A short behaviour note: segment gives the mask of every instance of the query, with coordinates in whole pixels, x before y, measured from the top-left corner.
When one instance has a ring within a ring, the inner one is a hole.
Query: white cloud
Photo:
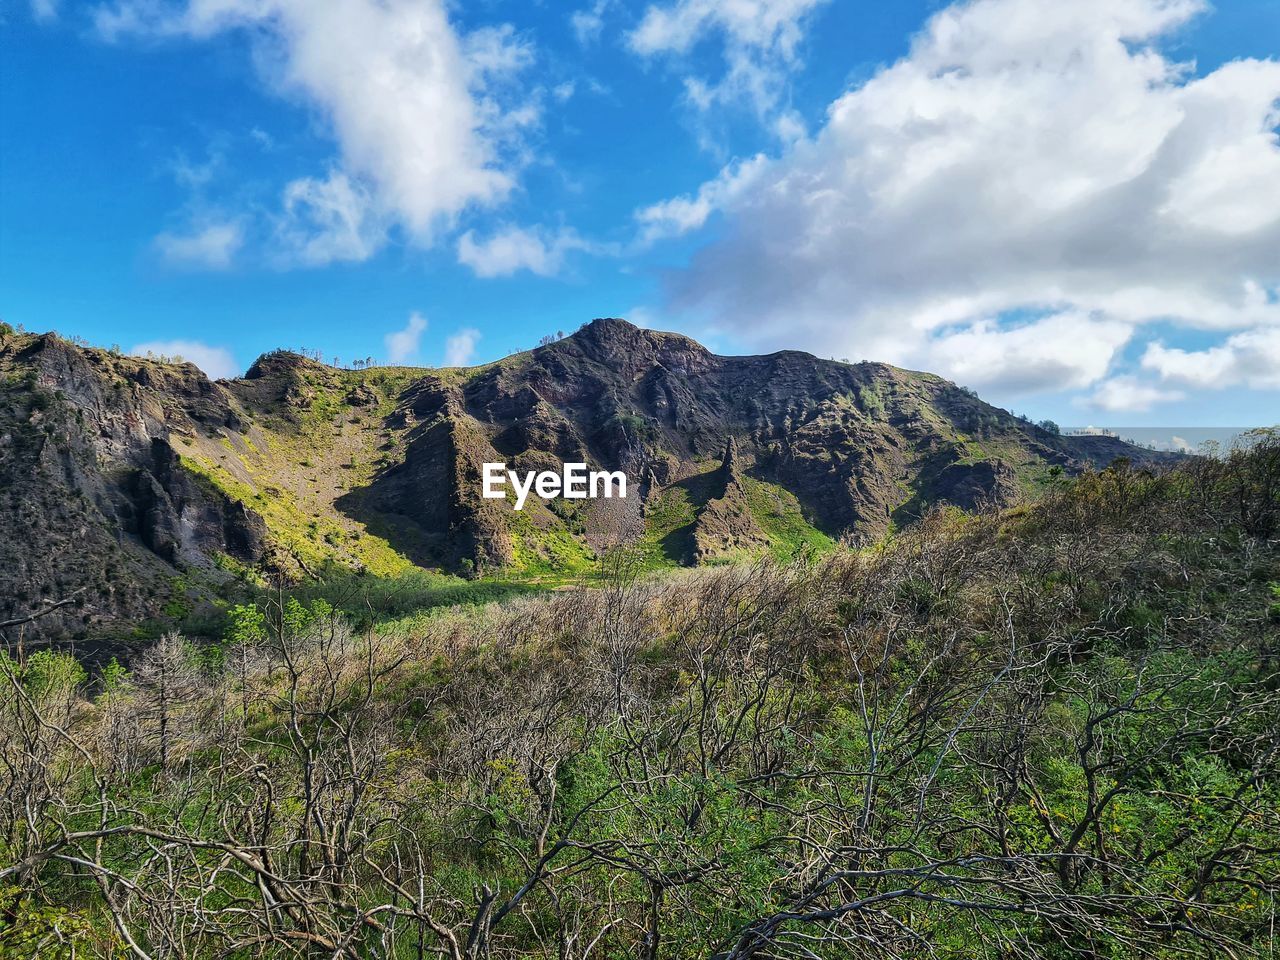
[[[236,221],[220,221],[199,225],[186,232],[165,232],[157,236],[154,241],[155,247],[166,261],[177,266],[211,269],[225,269],[231,266],[244,241],[243,225]]]
[[[597,0],[592,5],[573,12],[570,16],[570,25],[579,44],[584,47],[591,46],[599,40],[604,26],[604,15],[612,4],[612,0]]]
[[[676,0],[665,5],[653,4],[647,8],[637,28],[628,35],[628,43],[633,52],[645,57],[687,55],[703,40],[714,35],[722,41],[726,73],[715,82],[689,76],[685,81],[687,99],[703,112],[718,105],[731,107],[744,102],[750,103],[761,117],[772,113],[779,104],[787,73],[798,66],[797,48],[802,37],[806,19],[827,0]]]
[[[151,341],[136,345],[130,351],[130,355],[177,358],[193,363],[212,379],[230,378],[239,375],[240,369],[229,349],[212,346],[199,341],[176,339],[177,340]]]
[[[211,146],[204,162],[194,162],[182,151],[177,152],[171,164],[171,172],[176,183],[192,191],[198,191],[208,186],[223,167],[225,158],[221,150]]]
[[[445,367],[452,367],[466,366],[471,362],[477,344],[481,337],[481,333],[473,328],[465,328],[447,338],[445,346]]]
[[[303,178],[290,182],[284,190],[282,212],[276,223],[276,236],[281,243],[275,259],[282,265],[320,266],[335,262],[358,262],[368,259],[384,244],[389,226],[388,217],[377,213],[377,205],[363,184],[335,169],[325,179]]]
[[[1184,393],[1162,389],[1156,386],[1144,383],[1132,377],[1122,376],[1104,381],[1098,385],[1086,401],[1087,405],[1095,408],[1112,412],[1146,412],[1154,406],[1183,399]]]
[[[648,206],[636,212],[635,217],[642,227],[642,239],[646,242],[684,234],[702,227],[714,211],[729,206],[735,198],[750,187],[754,179],[768,168],[768,159],[762,153],[744,161],[737,161],[725,168],[717,178],[702,185],[696,195],[677,197]]]
[[[591,245],[569,229],[550,234],[543,230],[508,225],[486,239],[478,240],[473,231],[468,231],[458,240],[457,253],[459,262],[471,268],[478,277],[488,278],[507,276],[525,270],[540,276],[555,276],[561,271],[566,254],[575,250],[592,249]]]
[[[57,18],[60,6],[60,0],[31,0],[30,5],[33,18],[39,21],[49,21]]]
[[[654,4],[647,8],[641,22],[629,37],[631,47],[641,54],[685,53],[709,33],[720,33],[733,42],[749,47],[767,49],[776,47],[783,56],[794,56],[795,49],[802,36],[801,21],[824,0],[741,0],[727,3],[720,0],[675,0],[666,6]]]
[[[426,246],[466,208],[498,205],[512,189],[520,152],[512,138],[536,119],[537,113],[508,80],[531,61],[532,51],[507,27],[489,27],[461,36],[449,21],[445,0],[209,0],[118,0],[95,11],[98,33],[108,39],[134,34],[205,39],[230,30],[244,30],[255,42],[259,70],[272,90],[317,109],[338,145],[341,165],[324,180],[306,176],[288,185],[284,202],[325,211],[317,224],[304,219],[284,234],[300,242],[299,260],[309,263],[368,257],[386,238],[386,229],[366,230],[364,225],[396,223],[414,241]],[[300,233],[307,223],[317,230],[315,243]]]
[[[422,336],[428,326],[427,319],[415,311],[410,316],[404,328],[386,335],[384,341],[388,354],[389,361],[394,364],[401,364],[416,357]]]
[[[469,68],[473,73],[490,80],[496,79],[500,81],[530,67],[535,59],[535,51],[531,44],[517,35],[512,24],[503,24],[478,28],[463,38],[463,52]]]
[[[975,0],[942,10],[913,42],[909,54],[831,104],[824,127],[755,171],[743,189],[723,190],[718,184],[734,180],[732,167],[691,200],[652,207],[654,224],[705,222],[707,198],[724,213],[715,238],[671,281],[670,303],[761,346],[806,345],[822,354],[872,357],[910,365],[935,359],[961,370],[967,357],[947,347],[949,329],[978,327],[990,339],[1017,317],[1051,314],[1094,318],[1080,330],[1092,358],[1109,354],[1121,328],[1155,322],[1231,331],[1280,324],[1280,139],[1280,62],[1234,61],[1203,77],[1161,55],[1154,45],[1205,8],[1197,0]],[[691,42],[680,24],[660,20],[644,34],[648,48],[678,47]],[[1093,361],[1067,364],[1044,387],[1076,385],[1099,371]],[[986,365],[983,375],[999,383],[1006,376]],[[1010,356],[1008,377],[1017,377],[1017,352]]]
[[[1159,342],[1149,345],[1141,360],[1143,368],[1156,372],[1162,379],[1185,386],[1214,389],[1242,385],[1257,389],[1280,389],[1280,328],[1273,327],[1235,334],[1220,345],[1203,350],[1186,350],[1168,347]]]
[[[990,320],[981,320],[954,331],[949,331],[927,342],[925,366],[932,370],[943,370],[960,383],[975,388],[992,388],[1007,396],[1053,389],[1073,389],[1087,387],[1104,377],[1115,357],[1132,336],[1133,328],[1125,323],[1073,313],[1059,313],[1007,329]]]

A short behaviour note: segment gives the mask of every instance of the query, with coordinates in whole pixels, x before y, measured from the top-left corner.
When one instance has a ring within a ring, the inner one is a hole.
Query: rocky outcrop
[[[990,461],[981,461],[971,464],[953,463],[942,470],[932,489],[932,495],[938,500],[966,510],[973,510],[988,506],[1006,506],[1015,502],[1018,496],[1017,471],[1001,460],[997,459]]]
[[[736,439],[729,437],[716,480],[720,492],[708,501],[698,514],[692,534],[693,549],[691,558],[694,563],[702,563],[744,552],[749,552],[768,546],[768,538],[761,529],[751,510],[747,493],[740,475]]]
[[[474,572],[490,571],[510,563],[514,555],[510,535],[498,504],[481,497],[482,463],[502,461],[487,437],[461,409],[461,394],[433,377],[426,377],[404,396],[399,407],[388,419],[406,428],[400,441],[402,456],[376,475],[368,485],[339,500],[339,509],[370,521],[403,553],[420,566],[465,567]]]
[[[267,529],[262,519],[244,504],[202,484],[182,466],[179,456],[166,439],[152,438],[151,464],[140,468],[135,483],[135,503],[138,519],[138,533],[144,544],[164,560],[176,566],[200,566],[210,555],[223,554],[248,564],[258,563],[267,552]]]

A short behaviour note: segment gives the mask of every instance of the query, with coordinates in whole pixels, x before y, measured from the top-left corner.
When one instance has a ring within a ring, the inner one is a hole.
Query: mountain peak
[[[647,331],[624,319],[618,318],[596,318],[587,323],[568,339],[582,340],[601,345],[622,346],[634,344],[646,338]]]
[[[247,380],[257,380],[274,375],[323,365],[294,351],[283,349],[278,349],[260,355],[249,368],[244,377]]]
[[[584,329],[593,329],[597,331],[619,330],[624,331],[640,331],[640,327],[623,318],[607,317],[593,319],[584,325]]]
[[[710,356],[710,352],[697,341],[678,333],[658,331],[638,326],[627,320],[619,318],[595,318],[567,339],[596,347],[611,353],[651,350],[668,351],[672,350]]]

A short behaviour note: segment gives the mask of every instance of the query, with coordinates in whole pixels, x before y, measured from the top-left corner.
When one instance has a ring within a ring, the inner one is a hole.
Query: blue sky
[[[1280,421],[1280,4],[1270,0],[1120,0],[978,0],[965,4],[831,0],[598,0],[443,3],[438,0],[8,0],[1,8],[0,317],[108,345],[184,353],[217,374],[243,369],[259,353],[279,346],[423,364],[490,360],[602,315],[690,333],[723,353],[795,347],[842,359],[881,359],[944,374],[1017,411],[1066,423],[1250,425]]]

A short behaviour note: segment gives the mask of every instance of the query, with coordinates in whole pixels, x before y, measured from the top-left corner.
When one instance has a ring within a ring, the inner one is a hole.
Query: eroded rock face
[[[0,620],[38,610],[44,602],[74,597],[77,602],[27,628],[34,636],[58,640],[89,639],[118,622],[144,620],[173,598],[173,580],[189,567],[212,568],[212,558],[221,552],[250,564],[262,559],[266,540],[266,525],[246,506],[200,484],[184,470],[168,440],[243,428],[243,421],[225,392],[191,365],[166,364],[83,349],[48,335],[0,340],[0,371],[6,379],[0,404],[0,474]]]
[[[138,477],[140,532],[144,543],[164,559],[177,566],[199,566],[209,555],[220,553],[249,564],[258,562],[266,552],[267,529],[261,517],[246,506],[200,484],[193,474],[183,468],[178,455],[166,439],[156,437],[151,440],[152,466],[140,468]]]
[[[409,426],[402,439],[402,459],[376,476],[368,487],[349,497],[348,509],[356,516],[376,516],[386,526],[399,529],[404,551],[417,565],[458,567],[464,563],[474,572],[489,572],[512,562],[513,549],[508,529],[496,504],[481,497],[482,463],[502,460],[487,437],[461,409],[461,393],[428,376],[407,393],[392,420]]]
[[[942,471],[934,487],[934,494],[938,500],[968,510],[974,510],[986,506],[1007,506],[1016,501],[1018,495],[1017,474],[1012,467],[998,459],[991,461],[981,461],[971,464],[953,463]]]
[[[741,478],[736,441],[731,437],[728,441],[716,479],[719,491],[699,512],[694,525],[692,562],[699,563],[744,552],[749,552],[768,546],[768,540],[751,511],[746,491]]]

